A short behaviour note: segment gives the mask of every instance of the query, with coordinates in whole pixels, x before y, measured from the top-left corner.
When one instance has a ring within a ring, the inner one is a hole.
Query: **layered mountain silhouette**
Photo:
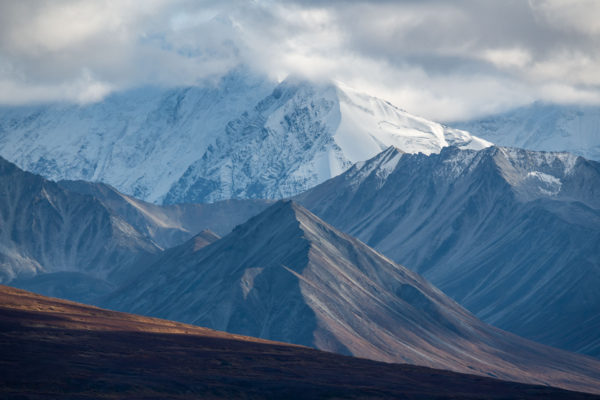
[[[0,282],[48,294],[142,314],[168,318],[236,333],[309,346],[338,353],[586,391],[599,391],[599,361],[537,344],[492,327],[473,316],[522,336],[565,349],[600,356],[600,246],[600,164],[571,154],[536,152],[495,146],[471,134],[412,115],[384,101],[336,83],[315,83],[292,77],[278,83],[237,69],[212,86],[171,89],[145,88],[115,94],[98,103],[83,105],[50,104],[22,107],[0,107],[0,152],[21,166],[52,179],[86,179],[53,182],[24,171],[0,158]],[[264,201],[296,195],[293,202]],[[423,279],[421,275],[446,292],[447,296]],[[540,136],[536,130],[530,138],[533,144]]]
[[[236,226],[267,208],[273,202],[266,200],[225,200],[212,203],[202,204],[185,203],[161,206],[146,202],[124,194],[107,184],[82,181],[58,181],[59,185],[67,190],[89,195],[95,197],[108,209],[132,225],[135,229],[151,239],[163,249],[169,248],[183,243],[202,230],[210,230],[219,235],[227,234]]]
[[[357,237],[396,261],[423,275],[447,294],[485,321],[499,327],[546,344],[598,356],[600,350],[600,318],[600,218],[600,164],[568,153],[535,152],[492,146],[479,152],[449,148],[430,156],[406,154],[392,147],[365,163],[359,163],[345,173],[298,196],[296,200],[336,227]]]
[[[550,384],[568,388],[595,388],[600,382],[600,361],[534,343],[486,325],[417,275],[378,253],[359,241],[340,232],[294,202],[280,201],[217,241],[199,249],[191,242],[169,250],[126,285],[110,296],[103,305],[114,309],[191,323],[233,333],[310,346],[329,351],[390,362],[400,362],[525,382]]]
[[[124,220],[113,214],[95,198],[67,191],[57,184],[21,170],[7,161],[0,159],[0,248],[1,266],[0,271],[2,282],[8,282],[16,278],[32,278],[41,273],[69,273],[70,279],[83,283],[88,280],[99,289],[126,276],[131,266],[142,257],[157,253],[159,249],[154,243],[135,230]]]
[[[205,205],[178,205],[163,207],[143,202],[122,194],[111,187],[103,184],[67,181],[56,183],[19,169],[15,165],[0,158],[0,281],[46,294],[81,301],[90,301],[111,291],[133,275],[137,265],[145,265],[147,259],[164,248],[185,242],[203,229],[211,229],[225,235],[235,226],[268,206],[269,202],[253,201],[240,202],[228,201]]]

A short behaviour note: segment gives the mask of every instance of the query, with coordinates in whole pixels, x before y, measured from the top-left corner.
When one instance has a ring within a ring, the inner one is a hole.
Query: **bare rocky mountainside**
[[[448,148],[430,156],[406,154],[393,148],[296,197],[297,201],[337,228],[357,237],[387,256],[421,274],[462,305],[487,322],[525,337],[551,345],[596,356],[600,355],[600,277],[600,164],[568,153],[535,152],[501,147],[491,147],[480,152]]]
[[[282,200],[214,243],[199,249],[192,243],[168,250],[156,261],[107,299],[103,306],[124,311],[171,319],[234,333],[310,346],[329,351],[389,362],[401,362],[530,383],[548,384],[567,388],[594,391],[600,383],[600,361],[531,342],[483,323],[416,274],[386,258],[359,241],[338,231],[295,203]]]
[[[0,107],[0,154],[12,162],[0,158],[0,282],[45,294],[270,340],[284,341],[348,355],[593,392],[600,387],[600,360],[600,353],[600,164],[571,153],[544,152],[497,146],[470,133],[414,116],[387,102],[336,82],[315,83],[292,76],[278,83],[239,68],[210,85],[167,89],[145,88],[115,93],[94,104],[46,104]],[[570,131],[576,120],[586,134],[593,131],[594,110],[571,119],[543,109],[524,146],[535,148],[550,144],[571,149],[552,131],[547,142],[540,133],[553,126]],[[504,139],[513,116],[485,126]]]
[[[258,201],[227,201],[204,205],[178,205],[163,207],[143,202],[121,194],[109,186],[82,182],[53,182],[27,172],[0,158],[0,281],[46,294],[82,301],[90,301],[113,290],[116,285],[128,279],[138,265],[145,265],[150,255],[159,253],[162,249],[184,242],[202,230],[209,229],[221,234],[227,234],[233,227],[266,208],[269,203]]]
[[[43,277],[51,289],[62,281],[74,291],[84,296],[109,290],[112,282],[117,282],[126,277],[133,265],[141,259],[160,250],[153,242],[138,232],[123,219],[113,214],[97,199],[65,190],[57,184],[21,170],[7,161],[0,159],[0,261],[0,275],[3,283],[10,282],[17,278],[32,279],[41,274],[54,274]]]
[[[208,229],[219,235],[225,235],[238,225],[267,208],[274,201],[264,200],[225,200],[212,203],[200,204],[185,203],[161,206],[146,202],[121,193],[114,188],[106,184],[81,181],[58,181],[60,186],[70,191],[89,195],[95,197],[108,209],[131,224],[135,229],[151,239],[163,249],[169,248],[183,243],[199,232]]]

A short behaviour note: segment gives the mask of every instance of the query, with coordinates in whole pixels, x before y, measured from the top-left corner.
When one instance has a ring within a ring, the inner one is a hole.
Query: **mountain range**
[[[359,163],[346,172],[296,197],[297,201],[337,228],[355,236],[394,260],[421,274],[462,305],[487,322],[536,341],[571,350],[600,356],[600,336],[590,332],[600,332],[600,293],[597,289],[600,283],[600,164],[568,153],[535,152],[503,147],[492,147],[479,151],[448,148],[430,156],[406,154],[392,147],[365,163]]]
[[[158,206],[123,195],[108,185],[75,181],[54,182],[21,170],[13,164],[0,158],[0,281],[46,294],[81,301],[90,301],[115,289],[115,285],[128,279],[139,264],[144,265],[151,255],[157,254],[165,248],[180,244],[205,228],[223,234],[228,233],[233,227],[266,208],[270,202],[248,200],[244,202],[227,201],[210,204]]]
[[[336,227],[361,239],[387,256],[424,275],[462,305],[487,322],[536,341],[566,349],[598,356],[600,337],[588,334],[598,329],[598,301],[595,286],[598,282],[598,184],[598,163],[566,154],[542,153],[495,147],[477,151],[446,148],[439,153],[412,155],[391,147],[368,162],[359,162],[347,172],[299,196],[295,199]],[[53,246],[51,255],[37,243],[57,236],[46,229],[33,241],[26,234],[16,241],[5,232],[3,281],[24,288],[80,301],[91,301],[109,293],[130,276],[144,256],[178,245],[205,228],[224,236],[236,225],[265,209],[270,202],[260,200],[244,201],[234,200],[205,204],[154,205],[122,194],[109,185],[79,181],[46,182],[25,172],[18,177],[37,180],[39,188],[46,185],[61,193],[73,209],[82,201],[81,209],[87,210],[89,201],[110,221],[101,238],[85,239],[75,247],[79,252],[66,248],[80,233],[61,233],[63,246]],[[5,210],[24,211],[18,224],[6,216],[5,225],[35,226],[26,207],[15,207],[19,194],[7,194]],[[75,229],[73,216],[64,214],[65,207],[53,207],[63,230]],[[93,254],[110,255],[111,245],[120,249],[113,257],[129,257],[116,263],[86,258]],[[39,189],[26,201],[36,203],[46,195]],[[103,262],[128,272],[110,274]],[[20,186],[23,182],[10,183],[12,176],[4,184],[5,189]],[[130,241],[134,249],[123,250]],[[37,251],[22,248],[37,246]],[[44,222],[41,226],[59,226]]]
[[[344,171],[355,162],[369,159],[392,144],[410,152],[421,152],[429,154],[449,145],[478,149],[491,144],[464,131],[452,129],[410,114],[383,100],[358,92],[339,83],[316,83],[291,77],[278,84],[244,69],[236,69],[213,85],[172,89],[146,88],[117,93],[100,102],[86,105],[48,104],[23,107],[0,107],[0,155],[24,169],[54,180],[80,180],[105,182],[124,193],[154,203],[189,203],[241,198],[276,199],[295,195]]]
[[[566,388],[590,390],[600,382],[600,361],[534,343],[484,324],[418,275],[393,262],[357,240],[340,232],[294,202],[281,200],[220,239],[198,247],[194,241],[169,250],[110,296],[100,305],[113,309],[175,320],[233,333],[308,346],[337,353],[390,362],[400,362],[529,383],[548,383]]]
[[[511,333],[564,349],[600,357],[600,210],[600,163],[569,153],[536,151],[499,146],[466,132],[416,117],[387,102],[335,82],[317,83],[291,76],[279,84],[240,68],[209,85],[176,89],[146,88],[116,93],[97,103],[84,105],[49,104],[21,107],[0,107],[0,153],[19,166],[0,158],[0,282],[42,293],[129,312],[181,321],[239,334],[303,345],[343,354],[594,392],[600,383],[599,360],[530,342]],[[580,115],[585,136],[572,130],[561,114],[543,110],[534,118],[541,128],[522,127],[532,134],[523,146],[532,147],[581,145],[593,127],[594,111]],[[488,128],[503,138],[536,110],[473,126],[475,134]],[[556,140],[557,125],[570,133]]]

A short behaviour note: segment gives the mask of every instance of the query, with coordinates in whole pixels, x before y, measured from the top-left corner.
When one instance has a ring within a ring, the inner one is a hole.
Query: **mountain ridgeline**
[[[222,235],[228,233],[233,227],[266,208],[271,203],[263,201],[226,201],[203,205],[176,205],[163,207],[147,203],[122,194],[107,185],[83,182],[63,181],[56,183],[27,172],[0,158],[0,282],[67,299],[91,302],[115,289],[118,285],[130,278],[138,266],[142,266],[164,249],[184,242],[202,230],[209,229]]]
[[[564,350],[600,357],[600,163],[569,153],[545,152],[497,146],[469,133],[416,117],[387,102],[336,83],[316,83],[292,77],[278,83],[239,68],[210,85],[174,89],[146,88],[117,93],[93,105],[44,104],[24,107],[0,107],[0,154],[12,162],[0,158],[0,282],[50,295],[150,316],[166,318],[239,334],[309,346],[335,353],[599,393],[600,360]],[[541,120],[523,146],[533,147],[560,143],[549,126],[571,127],[559,117]],[[515,119],[507,117],[510,123],[473,125],[475,132],[487,127],[506,140],[503,126],[514,126]],[[582,129],[590,133],[595,113],[583,114]]]
[[[491,144],[465,132],[414,116],[378,98],[361,93],[340,84],[319,84],[291,77],[278,84],[242,68],[226,74],[217,84],[173,89],[143,88],[114,94],[98,103],[83,105],[48,104],[26,107],[0,107],[0,155],[24,169],[54,180],[83,180],[104,182],[124,193],[154,203],[187,203],[237,199],[279,199],[297,194],[344,171],[354,163],[373,157],[392,144],[410,152],[433,153],[448,145],[479,149]]]
[[[483,323],[416,274],[393,262],[357,240],[340,232],[294,202],[280,201],[217,241],[198,249],[193,241],[167,251],[137,276],[110,296],[100,305],[113,309],[170,319],[234,333],[309,346],[328,351],[390,362],[400,362],[531,383],[542,383],[588,391],[600,383],[600,361],[531,342]]]
[[[69,273],[69,279],[85,282],[99,290],[111,288],[110,281],[118,281],[129,273],[131,267],[138,259],[160,252],[157,246],[134,229],[124,220],[108,211],[98,199],[64,190],[60,185],[19,169],[7,161],[0,159],[0,261],[0,279],[4,284],[18,278],[24,279],[33,278],[41,273]]]
[[[405,154],[393,147],[365,163],[359,163],[346,172],[296,197],[297,201],[334,226],[357,237],[389,257],[421,274],[462,305],[487,322],[520,335],[554,346],[598,356],[600,352],[600,336],[589,332],[600,332],[600,293],[597,289],[600,284],[600,164],[566,153],[546,153],[491,146],[481,152],[448,148],[430,156]]]

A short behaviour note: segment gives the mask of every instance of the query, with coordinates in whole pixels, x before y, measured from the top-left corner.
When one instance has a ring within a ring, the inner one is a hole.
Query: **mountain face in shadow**
[[[263,201],[227,201],[204,205],[191,205],[157,206],[127,196],[104,184],[78,181],[63,181],[56,183],[22,170],[0,158],[0,281],[48,295],[80,301],[90,302],[110,292],[134,275],[138,265],[145,265],[152,256],[161,252],[164,248],[183,243],[202,230],[213,229],[222,234],[228,233],[233,227],[266,208],[271,203]]]
[[[447,294],[485,321],[525,337],[554,346],[598,356],[600,349],[600,337],[589,333],[600,331],[599,309],[600,299],[600,199],[600,164],[566,153],[546,153],[498,147],[492,147],[478,152],[448,148],[430,156],[406,154],[392,147],[365,163],[358,164],[345,173],[298,196],[296,200],[336,227],[362,240],[396,261],[423,275]]]
[[[169,250],[130,282],[111,295],[103,305],[115,309],[190,323],[230,332],[309,346],[324,350],[390,362],[400,362],[528,382],[549,383],[569,388],[598,385],[600,361],[536,344],[486,325],[417,275],[378,253],[359,241],[338,231],[302,207],[290,201],[281,201],[236,228],[227,236],[196,251],[192,242]]]
[[[111,282],[118,282],[128,274],[130,267],[143,257],[158,253],[160,249],[124,220],[113,214],[94,198],[65,190],[57,184],[21,170],[7,161],[0,159],[0,256],[2,260],[0,271],[2,282],[8,282],[16,278],[27,279],[42,273],[61,273],[61,277],[72,277],[74,286],[87,280],[101,291],[103,285],[111,286]]]

